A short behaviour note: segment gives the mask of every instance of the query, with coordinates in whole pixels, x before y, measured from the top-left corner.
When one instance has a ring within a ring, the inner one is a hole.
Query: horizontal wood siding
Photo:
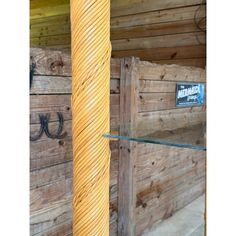
[[[137,149],[137,156],[135,166],[135,172],[137,199],[136,206],[136,235],[141,235],[145,229],[149,229],[152,225],[169,217],[205,192],[206,153],[202,151],[163,146],[159,145],[139,143]],[[180,141],[185,140],[194,144],[205,144],[204,133],[204,124],[206,121],[206,106],[200,106],[180,108],[175,106],[176,92],[176,83],[182,81],[206,83],[206,73],[204,69],[199,68],[171,65],[158,65],[141,61],[139,64],[139,92],[137,97],[138,101],[137,127],[137,136],[156,135],[160,138],[160,135],[165,136],[170,140],[172,139]]]
[[[61,140],[48,138],[44,133],[39,140],[30,142],[30,234],[35,236],[68,235],[72,235],[72,161],[72,142],[71,123],[72,119],[71,112],[71,63],[70,54],[60,51],[31,48],[31,63],[36,63],[36,69],[34,73],[32,87],[30,91],[30,134],[33,136],[37,134],[40,128],[39,118],[39,114],[50,114],[49,129],[52,133],[58,129],[58,121],[57,112],[61,112],[64,119],[64,126],[63,131],[67,131],[67,136]],[[118,148],[119,142],[115,141],[110,142],[111,153],[110,176],[110,235],[117,235],[117,196],[118,158],[119,152]],[[119,99],[120,90],[119,86],[120,74],[120,59],[111,59],[110,114],[110,121],[112,130],[118,131],[119,119]]]
[[[163,1],[149,0],[135,0],[129,1],[123,0],[121,1],[111,0],[111,31],[112,53],[112,57],[119,57],[132,56],[139,57],[143,60],[151,61],[160,64],[172,64],[201,67],[204,68],[206,64],[206,52],[205,47],[206,35],[204,31],[206,24],[204,17],[206,17],[206,4],[201,0],[167,0]],[[39,3],[31,2],[30,21],[30,38],[31,46],[44,46],[52,48],[59,48],[65,50],[70,50],[71,34],[70,30],[69,5],[69,0],[57,1],[56,0],[44,1],[44,0]],[[198,22],[202,30],[195,24]],[[188,46],[188,50],[184,49]]]
[[[72,159],[71,108],[71,66],[70,55],[65,52],[33,48],[31,52],[31,62],[36,62],[36,69],[31,90],[30,100],[30,129],[31,135],[36,135],[40,127],[38,115],[50,113],[49,128],[51,132],[56,131],[58,126],[58,118],[55,112],[62,112],[64,119],[64,130],[68,135],[63,139],[49,139],[45,134],[38,140],[30,143],[30,226],[31,235],[37,236],[66,235],[72,235],[72,211],[71,207],[72,195]],[[132,167],[133,171],[133,186],[126,187],[134,190],[134,231],[139,235],[154,224],[167,218],[205,192],[205,182],[206,156],[205,152],[151,144],[136,143],[130,146],[132,150],[127,151],[127,159],[132,152],[134,156]],[[138,136],[144,136],[152,133],[166,135],[170,133],[172,137],[182,141],[183,135],[192,143],[204,143],[205,139],[204,132],[204,127],[206,120],[206,106],[199,106],[180,108],[175,106],[175,92],[177,82],[201,82],[206,84],[206,71],[201,68],[173,65],[160,65],[131,58],[135,63],[131,68],[127,62],[122,66],[123,70],[127,70],[135,79],[135,85],[128,94],[135,105],[133,113],[132,126],[137,128],[131,131]],[[118,229],[118,210],[121,206],[118,200],[118,181],[119,161],[122,157],[119,149],[123,145],[117,140],[112,140],[110,144],[111,154],[110,177],[110,235],[117,235]],[[121,63],[131,59],[112,59],[111,63],[110,110],[111,132],[119,133],[120,127],[120,98],[121,90],[130,89],[129,86],[120,87],[121,76]],[[205,46],[196,46],[195,51]],[[128,189],[120,189],[120,194]],[[125,200],[122,207],[125,208]]]

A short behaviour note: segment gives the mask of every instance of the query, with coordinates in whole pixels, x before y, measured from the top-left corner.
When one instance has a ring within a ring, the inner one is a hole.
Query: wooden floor
[[[142,234],[142,236],[197,236],[204,236],[204,206],[205,196],[203,195],[182,209],[177,212],[171,217],[158,224],[155,225],[150,229]]]

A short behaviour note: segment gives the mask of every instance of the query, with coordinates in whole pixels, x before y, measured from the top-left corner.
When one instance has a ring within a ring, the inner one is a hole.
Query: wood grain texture
[[[119,178],[118,182],[119,184],[118,207],[118,235],[123,236],[135,236],[135,213],[134,211],[136,202],[135,175],[135,169],[134,165],[136,156],[136,149],[137,143],[128,141],[120,140],[119,151]],[[126,136],[135,136],[136,131],[135,126],[136,122],[135,122],[137,111],[137,92],[138,81],[137,66],[138,60],[135,58],[131,58],[127,59],[124,59],[122,65],[121,69],[120,90],[120,134]]]
[[[67,76],[71,76],[71,54],[67,52],[65,52],[58,50],[54,50],[39,48],[30,48],[30,62],[32,63],[36,63],[36,66],[34,74],[39,75],[44,75]],[[111,59],[111,78],[114,78],[119,79],[120,77],[120,60],[118,59]]]
[[[176,56],[175,52],[170,53],[172,47],[199,46],[204,46],[206,37],[205,33],[199,31],[194,21],[195,15],[198,22],[206,16],[206,4],[199,0],[169,0],[165,1],[145,0],[133,0],[127,1],[123,0],[119,1],[113,0],[111,3],[111,26],[112,54],[116,57],[132,56],[139,57],[143,60],[153,61],[162,64],[172,64],[201,67],[204,68],[206,63],[204,50],[200,51],[178,50],[179,57],[173,58],[169,56]],[[30,40],[31,46],[59,49],[69,51],[71,39],[70,34],[69,0],[52,0],[48,1],[42,0],[31,3],[30,32]],[[153,52],[149,49],[158,48],[158,53]],[[201,26],[205,29],[205,22],[201,21]]]
[[[173,64],[177,65],[186,66],[197,67],[205,69],[206,65],[206,58],[204,57],[202,58],[195,58],[179,59],[163,60],[153,61],[154,63],[161,64],[173,65]]]
[[[35,19],[30,19],[30,30],[35,28],[42,27],[47,27],[57,25],[58,27],[62,24],[63,25],[65,24],[70,25],[70,15],[68,14],[62,14],[64,15],[60,15],[48,17],[43,17]]]
[[[67,14],[71,13],[70,12],[70,5],[68,3],[57,5],[56,5],[52,3],[51,5],[45,5],[39,8],[31,8],[30,13],[30,19],[35,19],[43,17],[48,17],[60,15]]]
[[[176,81],[164,81],[152,80],[148,80],[140,79],[139,82],[139,92],[142,93],[174,93],[176,89]]]
[[[202,194],[205,190],[205,153],[191,150],[174,148],[148,144],[140,144],[122,141],[112,141],[110,144],[112,153],[110,171],[110,235],[133,235],[141,235],[143,230],[159,220],[163,220]],[[68,132],[68,136],[62,140],[52,140],[43,135],[41,139],[35,142],[31,142],[31,184],[31,229],[32,235],[71,235],[71,211],[70,206],[72,190],[71,188],[72,174],[71,116],[70,109],[70,55],[64,60],[63,52],[48,55],[41,52],[41,56],[36,53],[31,59],[36,58],[38,75],[35,76],[35,83],[32,89],[31,102],[31,123],[30,128],[33,135],[39,130],[38,113],[51,113],[50,130],[55,130],[58,124],[56,115],[56,111],[61,111],[65,119],[64,130]],[[204,69],[178,66],[157,65],[153,63],[141,62],[136,58],[122,59],[122,67],[120,59],[113,60],[113,69],[115,79],[111,78],[111,126],[117,129],[121,120],[120,132],[129,135],[143,134],[153,132],[154,127],[167,132],[173,131],[176,137],[181,138],[180,129],[194,125],[198,126],[205,122],[205,107],[179,108],[174,108],[175,86],[177,81],[185,81],[206,82],[206,75]],[[187,133],[189,141],[202,134],[198,128],[195,134],[191,129]],[[168,53],[162,53],[167,56],[176,51],[180,58],[185,56],[178,47],[172,51],[170,47]],[[205,46],[196,46],[189,55],[198,49]],[[61,63],[60,54],[61,53],[63,63]],[[123,80],[129,78],[129,82]],[[131,121],[132,127],[128,125]],[[129,234],[124,233],[126,229]],[[34,95],[38,93],[44,95]]]
[[[51,95],[31,95],[30,100],[30,123],[33,124],[39,124],[39,114],[50,114],[50,122],[54,122],[58,121],[58,119],[57,112],[61,112],[65,121],[70,120],[72,119],[71,108],[71,95],[66,95],[62,94],[58,95],[55,94]],[[119,94],[111,94],[110,99],[110,118],[111,126],[114,127],[118,125],[119,123]],[[36,131],[36,126],[35,129]]]
[[[204,107],[192,107],[188,108],[183,108],[159,111],[147,112],[143,112],[138,114],[137,119],[137,136],[143,136],[151,134],[156,131],[173,130],[184,127],[194,125],[205,122],[206,118],[206,115]]]
[[[63,222],[63,223],[50,228],[44,231],[34,235],[35,236],[57,236],[61,235],[66,236],[72,236],[72,221],[70,220],[66,222]]]
[[[137,199],[136,206],[136,234],[141,235],[144,230],[150,228],[154,223],[164,220],[189,203],[204,193],[205,189],[206,165],[206,153],[201,151],[149,144],[138,144],[137,149],[137,156],[135,164],[136,168],[135,176],[136,182]],[[205,75],[205,70],[196,68],[176,66],[157,65],[145,62],[140,62],[139,66],[139,112],[137,120],[138,129],[137,134],[141,136],[145,135],[162,138],[169,140],[176,140],[179,142],[198,144],[204,141],[204,124],[206,120],[206,110],[205,106],[200,107],[180,108],[175,108],[175,96],[176,82],[181,81],[206,82]]]
[[[150,188],[153,184],[166,179],[172,179],[176,175],[180,175],[185,172],[190,171],[197,165],[203,169],[205,163],[206,157],[205,152],[186,149],[180,149],[174,150],[167,147],[160,147],[160,149],[157,153],[147,154],[140,156],[136,162],[136,171],[137,189],[137,193],[144,191]],[[175,184],[175,182],[172,182],[171,185]],[[167,185],[163,185],[163,187],[167,187]]]
[[[138,108],[139,112],[151,111],[162,110],[166,110],[175,108],[176,93],[140,93],[138,102],[139,100]]]
[[[30,235],[34,235],[41,234],[47,230],[56,226],[72,220],[72,211],[71,200],[66,200],[63,202],[61,202],[49,208],[43,209],[43,210],[36,213],[31,214],[30,219]]]
[[[111,15],[115,17],[116,16],[129,15],[144,12],[154,11],[158,10],[174,8],[186,6],[196,5],[202,3],[202,0],[167,0],[163,1],[149,0],[128,0],[130,1],[122,0],[119,1],[113,0],[111,2]]]
[[[41,1],[35,0],[30,0],[30,7],[31,9],[35,9],[39,8],[48,7],[56,5],[60,5],[69,4],[69,0],[39,0]]]
[[[142,80],[149,80],[170,81],[175,81],[196,82],[206,82],[206,72],[204,69],[185,66],[171,65],[158,65],[154,63],[147,62],[141,61],[139,64],[139,78]]]
[[[38,169],[47,167],[55,165],[72,160],[72,149],[71,126],[71,121],[66,121],[64,125],[64,130],[69,134],[62,140],[58,140],[48,139],[46,135],[44,133],[40,140],[33,142],[30,143],[30,170],[38,170]],[[118,156],[117,150],[118,148],[118,144],[116,141],[112,141],[110,144],[111,151],[113,156]],[[39,125],[31,125],[30,129],[32,133],[37,133],[39,128]],[[57,124],[51,122],[50,126],[51,130],[55,129],[57,128]]]
[[[143,49],[137,50],[128,50],[114,51],[112,52],[112,56],[117,57],[127,56],[127,57],[131,56],[135,56],[141,58],[144,60],[154,61],[161,60],[169,60],[169,61],[173,60],[189,58],[204,58],[206,54],[206,46],[204,45],[198,45],[192,46],[193,45],[189,46],[178,47],[160,48]]]
[[[34,212],[53,205],[54,204],[56,204],[61,201],[68,200],[71,198],[72,192],[72,180],[73,179],[70,178],[66,179],[60,180],[51,184],[47,185],[34,189],[30,191],[30,212]]]
[[[150,208],[146,207],[146,211],[148,211],[148,214],[142,214],[142,216],[138,217],[136,228],[137,235],[141,235],[144,229],[149,228],[156,222],[161,221],[171,216],[173,213],[182,208],[200,196],[205,192],[205,183],[202,181],[196,181],[195,183],[188,185],[187,189],[178,189],[181,191],[176,194],[176,190],[172,192],[169,192],[169,196],[164,196],[164,197],[167,201],[166,203],[161,206],[163,207],[159,207],[159,204],[155,207]],[[156,197],[157,201],[159,200]]]
[[[33,37],[30,39],[30,45],[33,46],[42,47],[46,47],[50,48],[52,46],[69,45],[70,45],[71,41],[71,35],[70,33],[68,34],[62,34],[49,36],[45,36]]]
[[[30,227],[31,235],[41,236],[42,235],[48,236],[55,235],[72,235],[72,213],[71,209],[72,185],[72,152],[71,129],[71,64],[70,53],[61,51],[38,49],[31,49],[31,63],[36,62],[36,67],[30,99],[30,134],[35,135],[39,129],[39,122],[38,115],[43,114],[50,113],[50,117],[49,128],[51,132],[57,131],[58,123],[58,118],[55,112],[62,112],[64,119],[64,129],[68,134],[65,138],[58,140],[49,139],[45,134],[38,140],[30,143],[30,212],[31,210]],[[117,220],[118,162],[118,142],[111,141],[110,184],[110,235],[117,235]],[[116,97],[110,98],[111,104],[111,127],[119,125],[119,92],[120,60],[111,60],[111,74],[117,79],[111,79],[111,93]]]
[[[196,32],[200,31],[197,27],[193,19],[189,20],[187,20],[174,22],[170,22],[147,25],[137,26],[125,28],[121,28],[113,29],[111,32],[111,40],[124,39],[136,38],[149,37],[163,35],[168,35],[182,33],[187,33]],[[206,27],[203,25],[201,25],[201,27]]]
[[[139,101],[138,108],[139,112],[154,111],[160,110],[164,110],[175,109],[176,107],[176,93],[174,92],[170,92],[166,93],[163,92],[159,93],[140,93],[139,96],[138,103]],[[198,105],[194,105],[192,107],[196,106]]]
[[[71,84],[72,80],[71,77],[63,76],[47,76],[37,75],[33,77],[33,79],[32,86],[30,90],[30,94],[71,94]],[[113,94],[119,94],[119,80],[117,79],[111,79],[110,82],[110,93]]]
[[[30,37],[33,38],[49,36],[60,35],[66,34],[70,34],[71,33],[70,24],[66,22],[65,24],[59,24],[61,25],[56,24],[52,25],[40,26],[36,27],[34,24],[34,27],[31,27],[30,32]]]
[[[175,22],[185,20],[189,20],[194,19],[194,14],[199,7],[198,5],[196,6],[192,6],[176,8],[153,11],[142,13],[137,13],[130,15],[119,16],[117,17],[112,16],[111,19],[111,32],[116,29],[121,28],[125,30],[130,27],[141,26],[146,26],[154,24],[158,24],[170,22],[174,23]],[[201,11],[199,11],[198,17],[204,17],[206,13],[206,8],[207,7],[203,6]]]
[[[205,44],[205,33],[201,32],[197,32],[195,33],[184,33],[172,35],[164,35],[151,37],[135,38],[122,39],[116,40],[112,40],[112,45],[113,51],[122,50],[146,49],[147,49],[159,47],[177,47],[181,46],[198,45],[200,44],[199,41],[203,44]]]

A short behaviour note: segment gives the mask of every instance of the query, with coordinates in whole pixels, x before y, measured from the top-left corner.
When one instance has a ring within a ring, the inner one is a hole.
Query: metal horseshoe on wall
[[[62,113],[58,112],[57,111],[57,115],[59,120],[59,125],[56,133],[54,134],[53,134],[49,131],[48,124],[50,118],[50,114],[43,115],[41,114],[39,115],[40,123],[40,128],[39,132],[36,136],[32,137],[30,134],[30,141],[35,141],[39,139],[42,135],[44,131],[48,138],[55,139],[62,139],[66,137],[67,133],[67,132],[62,133],[63,129],[64,121]]]

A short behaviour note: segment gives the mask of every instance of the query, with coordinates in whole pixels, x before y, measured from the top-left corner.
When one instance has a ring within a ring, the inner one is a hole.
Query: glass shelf
[[[179,128],[174,130],[169,130],[159,131],[153,132],[144,136],[145,135],[130,135],[132,136],[125,135],[121,135],[117,132],[112,132],[109,134],[104,134],[103,136],[107,138],[113,139],[117,139],[145,143],[155,144],[184,148],[199,150],[206,151],[206,141],[205,139],[206,127],[205,123],[201,123],[193,126],[183,128]],[[129,132],[132,133],[137,133],[135,132]]]

